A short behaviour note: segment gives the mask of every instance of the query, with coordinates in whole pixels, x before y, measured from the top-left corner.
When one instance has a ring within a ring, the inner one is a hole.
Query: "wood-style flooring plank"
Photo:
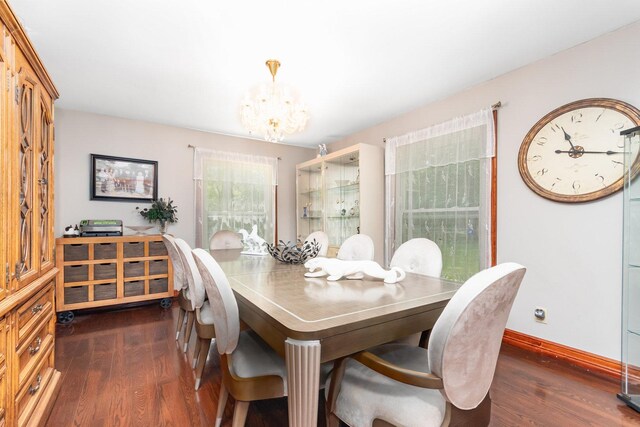
[[[104,391],[105,397],[108,401],[109,411],[109,417],[114,427],[134,425],[144,425],[145,419],[136,418],[133,408],[133,391],[129,384],[128,368],[129,364],[128,355],[123,351],[114,351],[112,360],[111,377],[108,385]],[[116,341],[122,343],[121,339]],[[116,348],[123,348],[121,346]]]
[[[88,426],[107,415],[104,410],[103,399],[95,399],[95,396],[99,396],[106,387],[108,383],[111,371],[112,360],[113,352],[96,351],[91,352],[91,361],[89,365],[85,383],[80,396],[73,421],[73,425],[78,426]]]
[[[175,323],[177,319],[177,308],[165,310],[155,304],[128,309],[76,314],[76,318],[71,325],[57,326],[56,365],[62,372],[62,386],[55,405],[47,423],[47,427],[74,426],[214,426],[221,377],[217,350],[212,345],[205,368],[200,390],[194,391],[194,374],[191,366],[195,337],[193,332],[187,356],[182,351],[182,340],[175,342]],[[620,388],[618,381],[590,373],[560,361],[505,345],[501,351],[492,388],[492,427],[533,426],[550,427],[599,426],[640,426],[640,415],[614,397]],[[246,427],[279,427],[287,425],[287,398],[282,398],[250,403]],[[235,401],[230,396],[223,415],[223,427],[231,427]],[[323,393],[319,396],[319,427],[325,426]]]

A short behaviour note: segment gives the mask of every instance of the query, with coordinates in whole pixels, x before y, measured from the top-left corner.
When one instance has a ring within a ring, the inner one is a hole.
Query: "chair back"
[[[492,383],[505,326],[513,303],[526,270],[523,266],[515,263],[504,263],[477,273],[466,281],[451,299],[433,327],[428,346],[429,363],[431,372],[443,379],[444,389],[440,391],[446,399],[459,409],[467,410],[477,407],[485,397]]]
[[[401,245],[396,251],[393,256],[390,263],[390,267],[399,267],[408,272],[435,277],[440,277],[442,269],[442,254],[440,249],[436,243],[426,238],[415,238],[409,240]]]
[[[184,274],[188,282],[189,296],[193,309],[199,308],[203,305],[205,297],[205,292],[200,274],[195,264],[190,247],[183,239],[178,238],[174,240],[184,268]]]
[[[315,239],[318,244],[319,244],[320,248],[317,256],[325,257],[327,254],[329,243],[328,234],[323,231],[315,231],[308,235],[308,236],[303,243],[311,242]]]
[[[188,287],[188,284],[185,277],[184,272],[183,264],[177,249],[175,245],[175,240],[173,236],[167,234],[163,234],[162,237],[163,242],[167,250],[168,255],[173,267],[174,277],[174,290],[179,291]]]
[[[209,303],[213,312],[216,341],[216,346],[220,354],[229,354],[233,352],[237,346],[239,338],[240,328],[239,312],[236,300],[228,280],[222,269],[212,256],[206,251],[202,249],[194,249],[193,254],[195,262],[203,280],[203,283],[209,299]]]
[[[369,236],[362,234],[356,234],[348,238],[343,242],[338,251],[337,258],[344,260],[373,260],[374,256],[374,245],[373,241]]]
[[[228,230],[220,230],[213,234],[210,240],[210,250],[231,249],[240,249],[244,248],[241,237],[238,233]]]

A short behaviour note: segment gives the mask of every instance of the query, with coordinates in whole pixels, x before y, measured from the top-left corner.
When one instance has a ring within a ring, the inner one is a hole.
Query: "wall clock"
[[[624,141],[619,131],[640,125],[640,110],[624,102],[612,99],[600,98],[593,98],[573,102],[553,110],[538,121],[525,136],[519,151],[518,162],[519,171],[525,183],[535,192],[541,196],[558,202],[583,202],[595,200],[616,192],[623,186],[624,166]],[[634,146],[629,154],[633,160],[633,174],[637,173],[639,164],[638,154],[639,146]]]

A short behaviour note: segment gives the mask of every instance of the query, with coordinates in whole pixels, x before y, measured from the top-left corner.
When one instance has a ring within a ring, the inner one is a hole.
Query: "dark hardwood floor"
[[[174,340],[177,309],[165,310],[155,304],[124,310],[77,315],[72,325],[57,326],[56,363],[63,376],[62,386],[47,426],[214,426],[219,384],[217,352],[212,347],[199,392],[194,392],[194,379],[191,365],[193,344],[186,356]],[[492,390],[492,426],[621,426],[640,425],[640,415],[619,401],[615,395],[619,388],[618,381],[592,374],[558,361],[503,345]],[[287,426],[287,401],[283,398],[251,403],[246,426]],[[230,397],[225,411],[223,426],[231,426],[233,401]],[[325,424],[323,412],[324,399],[320,398],[320,427]]]

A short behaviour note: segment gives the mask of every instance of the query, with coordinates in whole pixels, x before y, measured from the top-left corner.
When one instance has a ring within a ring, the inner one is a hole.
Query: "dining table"
[[[462,284],[443,279],[410,273],[400,282],[389,284],[375,278],[328,280],[324,277],[306,278],[304,265],[282,263],[269,256],[243,255],[241,250],[212,250],[211,254],[225,273],[235,294],[241,319],[280,355],[285,359],[287,371],[288,408],[289,426],[314,427],[317,423],[321,364],[338,359],[368,348],[431,329],[449,300]]]

